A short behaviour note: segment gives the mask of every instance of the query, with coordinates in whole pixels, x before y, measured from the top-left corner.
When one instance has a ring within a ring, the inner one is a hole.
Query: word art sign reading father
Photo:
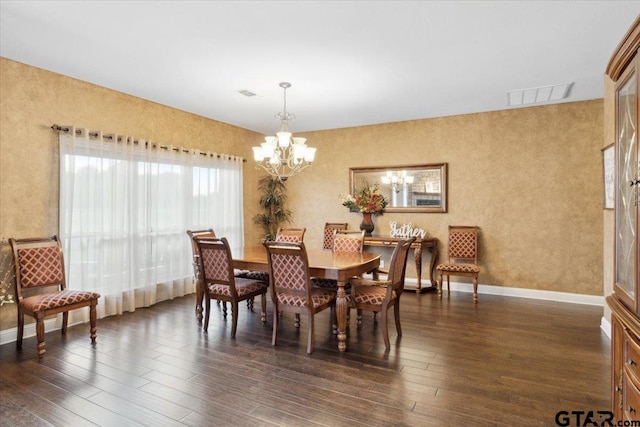
[[[396,221],[390,221],[390,237],[406,238],[415,237],[419,238],[424,239],[426,235],[426,230],[419,228],[413,228],[412,223],[404,224],[398,227]]]

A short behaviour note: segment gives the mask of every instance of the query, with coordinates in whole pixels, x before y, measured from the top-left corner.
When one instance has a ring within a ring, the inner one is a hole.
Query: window
[[[76,131],[60,134],[60,235],[64,250],[68,284],[71,289],[90,289],[101,293],[102,297],[98,309],[98,316],[117,314],[188,293],[193,291],[191,249],[186,229],[213,228],[218,235],[227,237],[232,246],[241,246],[243,242],[242,180],[242,159],[230,156],[202,155],[198,151],[155,147],[151,144],[125,137],[107,136],[82,130]]]

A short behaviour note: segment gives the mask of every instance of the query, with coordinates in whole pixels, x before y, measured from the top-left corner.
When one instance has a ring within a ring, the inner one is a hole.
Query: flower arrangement
[[[371,185],[365,182],[360,188],[356,190],[354,195],[346,194],[340,194],[339,198],[343,206],[345,206],[352,210],[356,210],[363,213],[369,213],[375,215],[382,215],[388,203],[384,196],[379,191],[377,184]]]

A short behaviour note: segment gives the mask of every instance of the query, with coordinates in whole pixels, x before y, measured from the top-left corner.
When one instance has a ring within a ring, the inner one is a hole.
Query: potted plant
[[[263,212],[254,216],[254,223],[260,225],[263,229],[263,234],[261,237],[267,240],[274,240],[278,229],[284,223],[290,223],[292,218],[292,212],[284,207],[287,196],[285,182],[279,179],[269,176],[265,176],[259,180],[258,190],[262,193],[259,202],[260,206],[263,208]]]

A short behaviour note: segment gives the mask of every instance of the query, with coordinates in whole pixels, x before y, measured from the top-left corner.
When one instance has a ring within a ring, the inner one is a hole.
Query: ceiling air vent
[[[524,105],[557,101],[568,97],[571,89],[574,83],[571,83],[517,90],[507,92],[508,104],[510,106],[519,106]]]
[[[256,96],[256,94],[248,90],[245,89],[241,90],[240,90],[237,92],[247,97],[251,97]]]

